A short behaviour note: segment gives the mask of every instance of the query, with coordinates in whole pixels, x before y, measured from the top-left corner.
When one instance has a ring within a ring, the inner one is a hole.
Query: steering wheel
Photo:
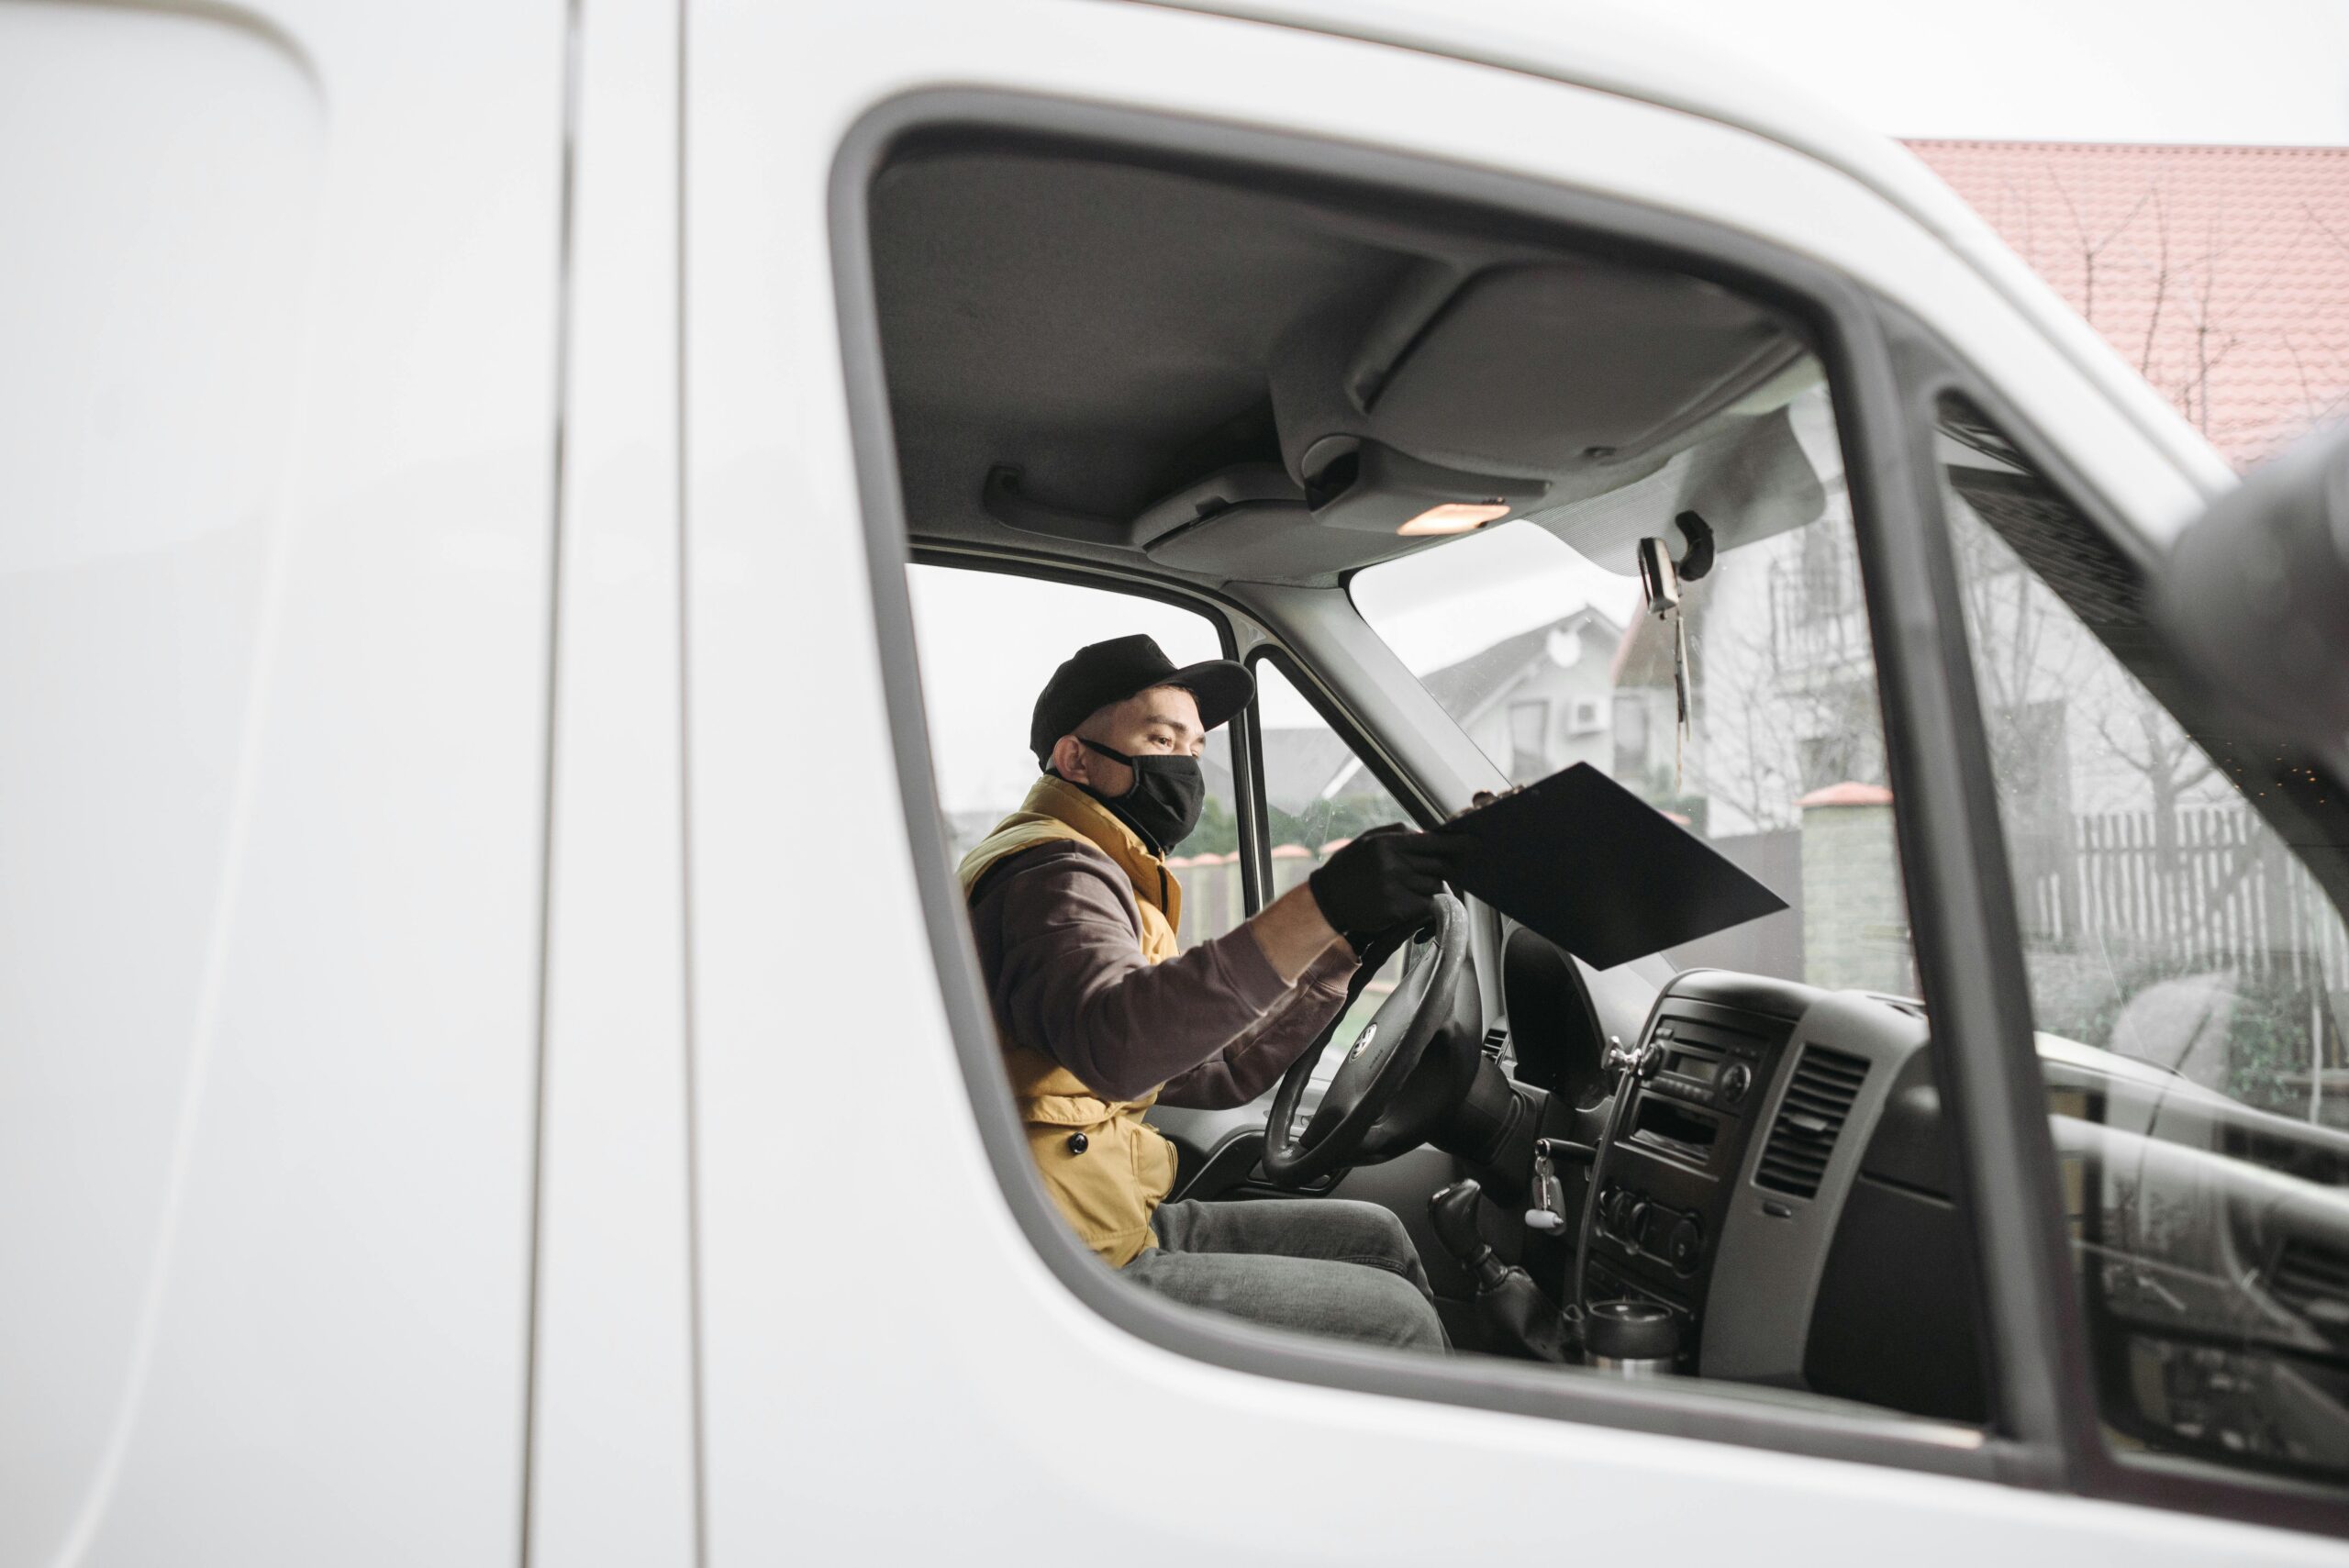
[[[1431,1045],[1458,1014],[1469,927],[1463,904],[1449,894],[1438,895],[1431,917],[1418,929],[1403,929],[1378,939],[1362,957],[1345,1005],[1304,1054],[1290,1065],[1278,1088],[1267,1125],[1262,1162],[1266,1175],[1277,1185],[1297,1187],[1352,1164],[1389,1159],[1423,1140],[1424,1131],[1465,1085],[1449,1081],[1431,1084],[1419,1071]],[[1388,955],[1408,946],[1404,973],[1391,994],[1347,1047],[1346,1056],[1301,1133],[1295,1125],[1305,1087],[1340,1021]]]

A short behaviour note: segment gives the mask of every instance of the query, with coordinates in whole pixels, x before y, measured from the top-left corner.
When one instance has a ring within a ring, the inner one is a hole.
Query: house
[[[1586,607],[1507,639],[1421,677],[1428,690],[1515,783],[1529,783],[1582,761],[1612,770],[1615,713],[1610,666],[1623,632],[1608,615]],[[1356,827],[1343,811],[1314,811],[1314,806],[1376,802],[1381,819],[1394,813],[1384,790],[1340,738],[1325,727],[1268,727],[1264,732],[1266,799],[1275,809],[1302,820],[1330,820]]]
[[[1611,771],[1615,747],[1612,662],[1623,634],[1621,627],[1595,608],[1585,607],[1543,626],[1501,639],[1477,653],[1424,675],[1425,687],[1515,784],[1530,783],[1582,761]]]

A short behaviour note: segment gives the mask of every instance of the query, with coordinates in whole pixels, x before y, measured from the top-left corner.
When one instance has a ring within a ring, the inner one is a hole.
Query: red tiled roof
[[[2349,415],[2349,149],[1921,140],[1908,144],[2239,468],[2263,458],[2314,423]]]
[[[1892,792],[1883,786],[1850,781],[1845,781],[1813,791],[1800,797],[1796,804],[1800,808],[1887,806],[1893,801]]]

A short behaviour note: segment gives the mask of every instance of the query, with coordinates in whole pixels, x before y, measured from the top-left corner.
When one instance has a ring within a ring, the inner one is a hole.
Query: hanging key
[[[1663,623],[1673,639],[1675,712],[1674,792],[1677,795],[1683,788],[1683,761],[1690,720],[1690,702],[1687,646],[1679,573],[1664,540],[1653,536],[1641,539],[1637,548],[1637,565],[1648,612]]]

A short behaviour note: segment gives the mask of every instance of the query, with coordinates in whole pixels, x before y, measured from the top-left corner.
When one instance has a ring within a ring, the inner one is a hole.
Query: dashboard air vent
[[[2332,1249],[2295,1237],[2283,1245],[2271,1278],[2272,1293],[2314,1324],[2334,1334],[2349,1329],[2349,1257]]]
[[[1805,1199],[1815,1196],[1835,1144],[1868,1071],[1866,1059],[1814,1045],[1804,1047],[1762,1152],[1754,1179],[1758,1185]]]

